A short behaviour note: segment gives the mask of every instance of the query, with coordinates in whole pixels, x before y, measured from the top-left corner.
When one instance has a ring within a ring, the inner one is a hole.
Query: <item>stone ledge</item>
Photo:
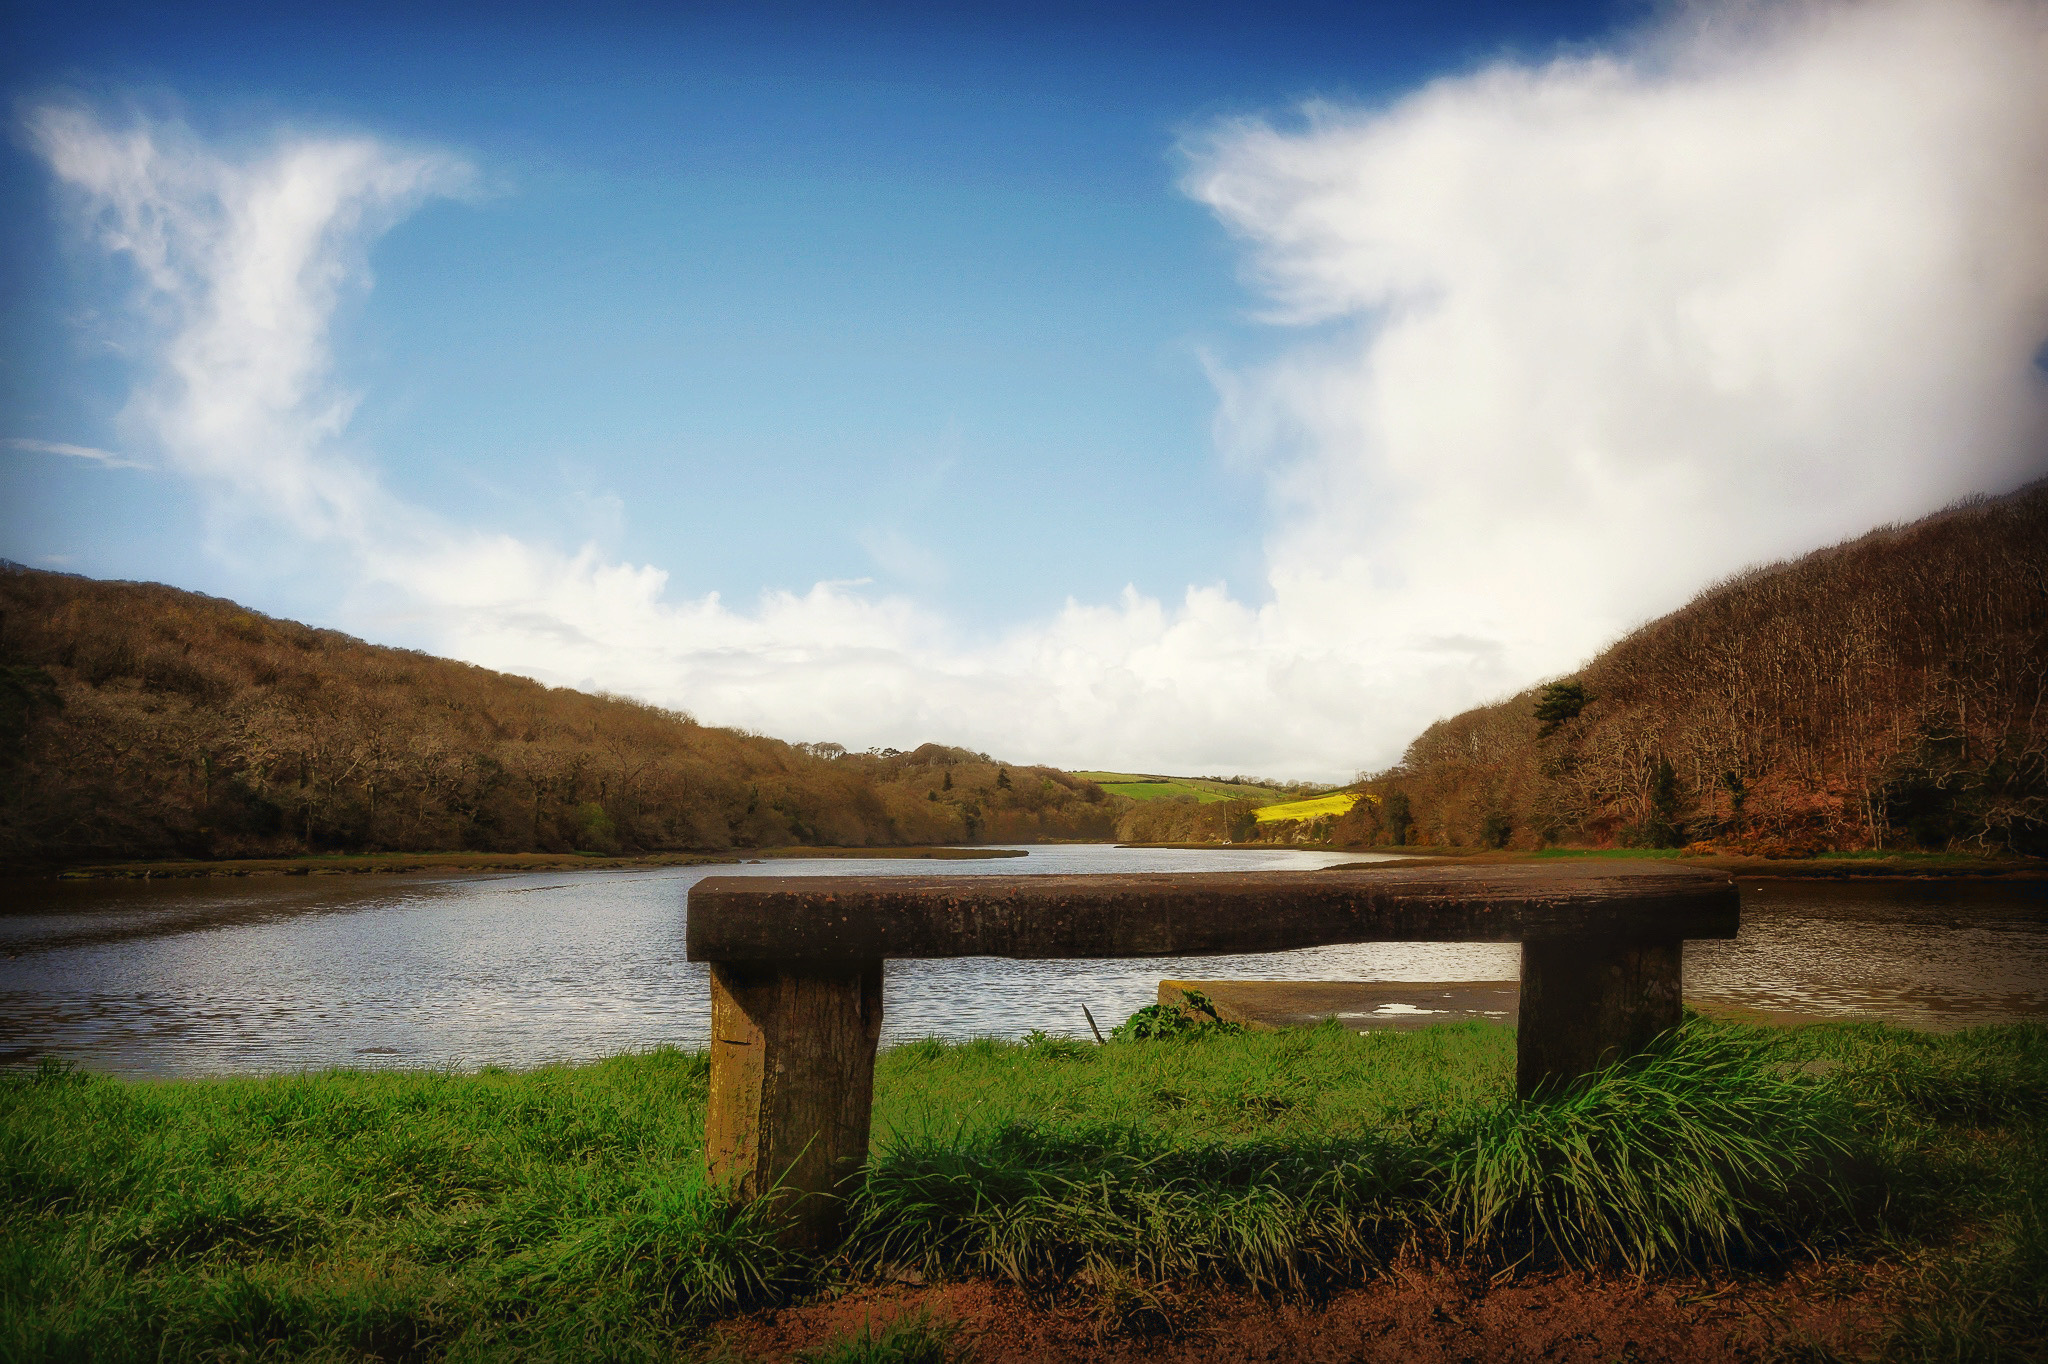
[[[1207,996],[1223,1019],[1260,1029],[1314,1025],[1332,1017],[1353,1031],[1385,1029],[1413,1030],[1440,1023],[1478,1020],[1514,1027],[1519,1017],[1520,983],[1516,980],[1434,982],[1286,981],[1272,980],[1179,981],[1161,980],[1157,995],[1159,1004],[1178,1007],[1189,989]]]

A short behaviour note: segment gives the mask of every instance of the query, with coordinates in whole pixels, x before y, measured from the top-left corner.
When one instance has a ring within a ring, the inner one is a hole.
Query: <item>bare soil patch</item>
[[[1741,1362],[1854,1356],[1867,1349],[1882,1321],[1881,1286],[1862,1270],[1819,1267],[1777,1280],[1645,1281],[1604,1275],[1530,1274],[1497,1284],[1442,1269],[1398,1271],[1382,1280],[1316,1301],[1270,1301],[1245,1292],[1113,1292],[1065,1301],[990,1282],[861,1289],[830,1300],[735,1319],[718,1328],[717,1339],[730,1356],[765,1363],[790,1359],[869,1325],[877,1331],[903,1314],[922,1312],[954,1323],[975,1364],[1076,1361],[1218,1364],[1228,1361],[1387,1362],[1540,1361],[1550,1364],[1639,1361]]]

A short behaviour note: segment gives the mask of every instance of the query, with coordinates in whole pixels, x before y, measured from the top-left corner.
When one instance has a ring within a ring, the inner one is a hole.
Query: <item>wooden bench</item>
[[[742,1195],[779,1194],[793,1242],[822,1245],[836,1232],[838,1200],[826,1196],[865,1163],[869,1145],[874,1061],[883,1015],[882,962],[891,958],[1089,959],[1261,953],[1338,944],[1403,941],[1519,942],[1522,946],[1517,1082],[1523,1096],[1631,1054],[1681,1020],[1683,941],[1734,937],[1739,919],[1738,891],[1728,876],[1647,862],[1465,865],[1366,864],[1323,871],[1177,874],[706,878],[688,894],[687,957],[711,964],[712,1028],[707,1153],[713,1177],[733,1181]]]

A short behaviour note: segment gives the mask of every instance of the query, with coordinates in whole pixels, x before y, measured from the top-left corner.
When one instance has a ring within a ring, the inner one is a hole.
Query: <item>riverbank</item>
[[[1546,848],[1535,852],[1444,847],[1391,847],[1311,843],[1295,844],[1182,842],[1178,843],[1123,843],[1119,847],[1229,852],[1294,847],[1307,851],[1368,853],[1413,862],[1483,864],[1562,860],[1656,860],[1726,872],[1744,879],[1851,878],[1929,879],[2048,879],[2048,860],[2016,856],[1917,852],[1826,852],[1809,855],[1768,856],[1733,852],[1668,849]],[[1346,864],[1353,869],[1373,863]]]
[[[15,875],[78,879],[126,879],[498,871],[620,870],[729,864],[784,859],[918,859],[971,860],[1025,856],[1019,849],[945,846],[838,847],[792,846],[719,852],[685,852],[621,856],[579,853],[502,853],[480,852],[321,854],[288,858],[140,861],[14,871]]]
[[[704,1182],[701,1150],[707,1069],[701,1055],[670,1051],[523,1073],[337,1073],[138,1084],[46,1068],[0,1077],[0,1356],[127,1358],[245,1353],[470,1358],[516,1352],[571,1358],[786,1357],[851,1328],[844,1305],[935,1310],[982,1359],[1083,1357],[1096,1346],[1133,1357],[1221,1358],[1236,1339],[1344,1339],[1407,1303],[1442,1309],[1409,1335],[1456,1337],[1484,1355],[1508,1305],[1527,1302],[1506,1342],[1552,1333],[1564,1359],[1637,1339],[1636,1358],[1711,1358],[1800,1346],[1913,1355],[1997,1347],[2020,1359],[2048,1333],[2048,1028],[2030,1024],[1935,1037],[1865,1024],[1774,1030],[1695,1022],[1647,1065],[1538,1104],[1511,1099],[1513,1033],[1479,1024],[1356,1036],[1335,1027],[1147,1042],[914,1043],[884,1053],[878,1071],[875,1156],[843,1244],[823,1263],[784,1254],[753,1207],[730,1205]],[[1723,1342],[1709,1328],[1724,1307],[1756,1319]]]
[[[2048,879],[2048,860],[2018,856],[1939,852],[1895,851],[1822,852],[1809,855],[1765,855],[1721,850],[1701,851],[1677,849],[1590,849],[1554,848],[1531,853],[1482,852],[1473,855],[1480,860],[1627,860],[1658,859],[1710,870],[1723,870],[1742,878],[1788,879],[1793,878],[1849,879],[1867,877],[1951,879],[1987,878],[2008,879]]]
[[[281,858],[152,860],[0,869],[0,874],[25,878],[83,880],[501,871],[621,870],[730,864],[785,859],[926,859],[971,860],[1026,856],[1026,847],[929,846],[826,847],[805,845],[706,852],[680,852],[617,856],[589,853],[513,853],[471,852],[319,854]],[[1346,848],[1321,844],[1127,843],[1122,848],[1268,853],[1297,846],[1301,851],[1385,854],[1407,861],[1504,862],[1563,859],[1670,860],[1682,865],[1721,870],[1743,878],[1809,878],[2048,879],[2048,865],[2039,859],[1940,853],[1831,853],[1808,857],[1766,857],[1674,850],[1546,849],[1535,853],[1445,849]],[[1062,846],[1078,840],[1047,840],[1043,846]]]

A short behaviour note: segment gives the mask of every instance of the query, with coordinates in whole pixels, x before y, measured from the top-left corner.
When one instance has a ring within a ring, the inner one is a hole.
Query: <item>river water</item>
[[[11,883],[0,918],[0,1065],[59,1055],[98,1071],[135,1076],[260,1073],[340,1066],[466,1068],[584,1061],[663,1044],[700,1048],[708,1035],[709,990],[705,967],[684,960],[684,896],[706,875],[986,874],[1301,869],[1361,860],[1360,855],[1272,849],[1215,852],[1034,846],[1025,857],[969,861],[819,859],[624,871]],[[1875,1016],[1926,1028],[2048,1017],[2048,887],[2040,883],[1821,883],[1744,880],[1743,930],[1737,941],[1687,946],[1687,998],[1776,1017]],[[1370,944],[1238,957],[1036,962],[976,959],[887,963],[884,1044],[925,1036],[1018,1036],[1032,1029],[1085,1037],[1084,1004],[1105,1027],[1152,1000],[1161,977],[1432,982],[1513,980],[1519,964],[1512,944]]]

